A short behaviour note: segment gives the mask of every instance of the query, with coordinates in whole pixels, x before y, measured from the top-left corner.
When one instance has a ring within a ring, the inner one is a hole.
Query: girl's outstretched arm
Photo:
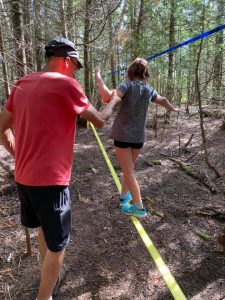
[[[169,111],[179,112],[182,110],[179,108],[177,108],[172,105],[168,100],[166,97],[161,97],[163,96],[158,95],[156,99],[152,101],[154,102],[152,103],[158,104],[164,107]]]
[[[112,94],[112,90],[109,90],[107,86],[105,84],[101,77],[101,74],[99,66],[98,68],[97,66],[95,76],[97,88],[98,90],[98,92],[102,98],[105,103],[108,103],[110,100],[110,98]]]

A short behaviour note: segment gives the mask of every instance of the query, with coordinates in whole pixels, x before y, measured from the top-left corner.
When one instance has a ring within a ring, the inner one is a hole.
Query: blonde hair
[[[148,67],[148,63],[145,59],[141,58],[136,58],[129,66],[127,71],[128,79],[132,81],[133,80],[138,79],[146,81],[148,81],[148,80],[150,76]]]

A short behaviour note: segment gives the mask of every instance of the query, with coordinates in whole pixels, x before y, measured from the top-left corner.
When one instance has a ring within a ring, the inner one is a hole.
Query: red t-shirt
[[[7,102],[5,108],[12,113],[15,138],[15,180],[20,183],[26,185],[38,186],[51,185],[68,185],[70,180],[73,157],[73,147],[75,139],[76,123],[76,116],[87,109],[90,105],[78,82],[74,79],[55,72],[39,72],[29,74],[17,81]]]

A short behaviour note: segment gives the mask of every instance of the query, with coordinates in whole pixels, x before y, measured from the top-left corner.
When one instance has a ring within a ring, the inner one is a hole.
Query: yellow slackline
[[[144,243],[148,251],[155,263],[163,278],[167,285],[175,300],[187,300],[187,299],[183,293],[175,279],[166,265],[145,230],[140,222],[136,217],[132,216],[130,217],[140,236]],[[118,190],[121,191],[121,185],[117,175],[105,150],[96,130],[92,123],[90,123],[97,141],[98,141],[101,150],[114,180]]]

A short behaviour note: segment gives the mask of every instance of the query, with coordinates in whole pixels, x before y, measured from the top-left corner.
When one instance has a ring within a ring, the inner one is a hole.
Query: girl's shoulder
[[[127,90],[132,86],[132,82],[128,80],[126,80],[122,82],[117,86],[118,89],[122,89],[125,90],[123,89]]]
[[[149,84],[149,83],[144,81],[140,81],[136,80],[138,81],[131,81],[130,80],[131,84],[138,86],[144,87],[146,89],[150,91],[154,90],[153,89]]]
[[[152,91],[153,89],[153,87],[148,83],[146,83],[146,88]]]
[[[131,88],[133,89],[131,90],[145,90],[150,93],[152,93],[154,90],[148,83],[143,81],[137,80],[132,80],[134,81],[128,80],[126,80],[122,82],[118,85],[118,88],[126,91]]]

